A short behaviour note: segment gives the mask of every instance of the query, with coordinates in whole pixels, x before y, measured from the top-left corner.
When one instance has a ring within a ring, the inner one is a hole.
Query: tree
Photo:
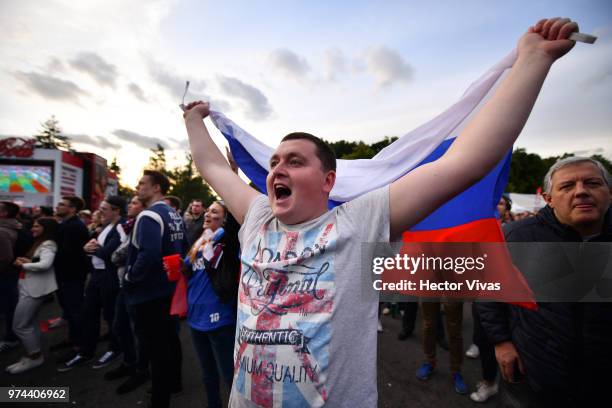
[[[174,195],[180,198],[186,208],[188,203],[197,198],[202,200],[205,206],[207,206],[217,199],[208,185],[196,171],[191,154],[186,154],[187,163],[182,167],[177,167],[168,172],[168,176],[171,181],[170,195]]]
[[[108,168],[112,171],[117,175],[119,180],[118,183],[118,193],[120,196],[129,197],[135,195],[135,190],[132,188],[123,184],[121,181],[121,168],[117,162],[117,157],[115,156],[112,161]]]
[[[531,153],[527,153],[524,148],[519,148],[514,150],[511,163],[509,181],[505,190],[510,192],[521,193],[534,194],[538,187],[542,186],[542,181],[550,165],[547,163],[551,160],[556,161],[556,157],[550,158],[543,160],[539,155]]]
[[[612,162],[606,158],[601,155],[597,154],[593,155],[592,154],[591,158],[598,161],[607,169],[608,173],[611,173],[612,175]]]
[[[67,136],[62,134],[62,130],[59,126],[59,121],[52,115],[51,118],[41,124],[42,128],[41,132],[35,136],[37,142],[36,143],[35,148],[54,149],[70,151],[71,147],[70,138]]]
[[[389,145],[399,139],[397,138],[399,137],[393,136],[394,137],[385,136],[385,138],[381,141],[374,143],[370,146],[374,152],[374,154],[377,154],[383,149]]]
[[[375,151],[368,145],[363,142],[359,142],[352,152],[344,155],[340,158],[349,160],[358,159],[370,159],[375,155]]]
[[[112,161],[109,167],[109,169],[119,176],[121,173],[121,169],[117,162],[117,157],[115,156]]]
[[[333,142],[326,142],[328,145],[334,152],[337,158],[342,158],[346,155],[351,154],[357,146],[357,142],[350,142],[343,140]]]
[[[186,165],[168,169],[166,161],[165,150],[159,143],[155,149],[150,149],[152,154],[149,160],[148,169],[159,171],[168,177],[171,185],[168,194],[179,197],[183,203],[184,208],[193,199],[201,199],[206,206],[210,204],[217,199],[208,185],[203,180],[197,172],[191,154],[186,154]]]
[[[156,170],[161,172],[166,175],[168,175],[168,172],[166,168],[167,163],[166,162],[165,149],[162,145],[158,143],[156,148],[150,150],[152,155],[149,160],[148,168],[152,170]]]

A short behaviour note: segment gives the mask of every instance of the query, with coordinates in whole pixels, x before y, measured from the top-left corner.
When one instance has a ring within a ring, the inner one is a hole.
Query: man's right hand
[[[519,371],[524,375],[525,371],[521,359],[513,343],[509,341],[506,341],[495,345],[495,353],[496,359],[500,367],[501,375],[504,380],[510,383],[515,383],[515,368],[518,364]]]
[[[195,101],[190,103],[185,106],[183,116],[186,120],[189,117],[197,117],[201,119],[205,118],[209,115],[210,111],[210,106],[208,102],[199,101]]]

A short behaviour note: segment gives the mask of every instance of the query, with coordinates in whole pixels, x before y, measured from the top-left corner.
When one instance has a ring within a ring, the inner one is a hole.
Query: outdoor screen
[[[31,193],[48,194],[52,193],[52,170],[51,166],[29,165],[22,165],[0,164],[0,193]]]

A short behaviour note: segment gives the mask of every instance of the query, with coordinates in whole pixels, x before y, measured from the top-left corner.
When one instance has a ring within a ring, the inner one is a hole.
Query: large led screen
[[[52,170],[51,166],[33,165],[22,165],[0,164],[0,193],[26,193],[51,194],[53,190],[52,185]]]

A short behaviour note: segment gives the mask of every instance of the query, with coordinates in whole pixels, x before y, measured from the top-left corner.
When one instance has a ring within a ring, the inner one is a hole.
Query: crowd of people
[[[203,121],[209,114],[209,104],[198,101],[186,105],[184,116],[194,161],[201,175],[223,199],[209,204],[195,199],[183,216],[181,199],[167,195],[171,184],[162,173],[146,169],[131,200],[109,195],[92,214],[79,197],[64,196],[51,215],[48,210],[20,223],[18,204],[0,202],[0,268],[3,309],[7,325],[0,351],[23,346],[24,356],[5,370],[14,375],[45,364],[37,316],[46,298],[55,293],[63,314],[52,326],[67,325],[66,339],[51,349],[67,351],[56,363],[60,373],[88,364],[96,370],[117,362],[104,376],[108,381],[124,378],[116,392],[127,393],[151,380],[151,407],[169,407],[172,394],[182,391],[182,345],[178,335],[181,314],[174,300],[185,283],[186,320],[200,365],[209,408],[222,406],[221,382],[231,388],[230,407],[288,407],[292,406],[371,407],[377,406],[376,367],[377,324],[380,331],[378,294],[363,291],[359,277],[361,243],[394,241],[440,205],[484,176],[509,150],[524,125],[552,63],[573,48],[567,38],[578,26],[565,18],[537,22],[520,41],[517,62],[503,84],[441,159],[419,167],[391,184],[329,210],[328,199],[336,177],[336,159],[327,144],[307,133],[287,134],[270,159],[266,197],[245,183],[214,144]],[[473,303],[474,342],[465,352],[462,332],[463,302],[421,302],[423,361],[415,376],[424,382],[437,372],[436,346],[450,349],[450,388],[463,395],[470,392],[460,372],[464,355],[482,360],[482,378],[469,397],[481,403],[503,390],[499,405],[509,407],[586,405],[602,397],[612,364],[612,308],[610,303],[541,303],[536,310],[502,303]],[[543,183],[547,206],[533,216],[514,222],[510,216],[511,202],[504,196],[497,207],[508,242],[611,242],[612,235],[610,175],[599,162],[586,158],[567,158],[552,166]],[[402,304],[400,341],[413,333],[419,303]],[[108,328],[108,349],[98,351],[102,318]]]
[[[73,196],[64,196],[52,213],[35,211],[30,215],[13,202],[0,202],[0,238],[2,246],[3,311],[6,318],[6,331],[0,350],[7,351],[22,345],[25,352],[22,358],[5,368],[6,373],[17,374],[36,368],[44,363],[38,315],[43,303],[55,293],[63,315],[49,323],[50,329],[67,326],[66,339],[50,347],[51,351],[68,350],[56,360],[58,373],[86,365],[99,370],[120,359],[116,366],[105,373],[104,378],[110,381],[125,378],[116,390],[118,394],[125,394],[152,380],[151,397],[154,406],[167,405],[171,394],[181,391],[182,350],[178,336],[179,316],[170,314],[170,304],[177,281],[170,278],[166,256],[180,255],[183,266],[180,271],[188,280],[186,299],[188,303],[187,323],[190,328],[194,347],[201,361],[203,382],[210,407],[221,406],[220,379],[231,387],[233,375],[233,350],[239,266],[238,224],[221,201],[214,202],[206,209],[201,199],[194,199],[185,214],[181,215],[181,200],[174,196],[164,196],[171,184],[162,173],[146,170],[138,186],[138,193],[128,202],[121,196],[107,196],[94,213],[84,208],[84,200]],[[108,347],[105,351],[98,350],[102,319],[106,322]]]

